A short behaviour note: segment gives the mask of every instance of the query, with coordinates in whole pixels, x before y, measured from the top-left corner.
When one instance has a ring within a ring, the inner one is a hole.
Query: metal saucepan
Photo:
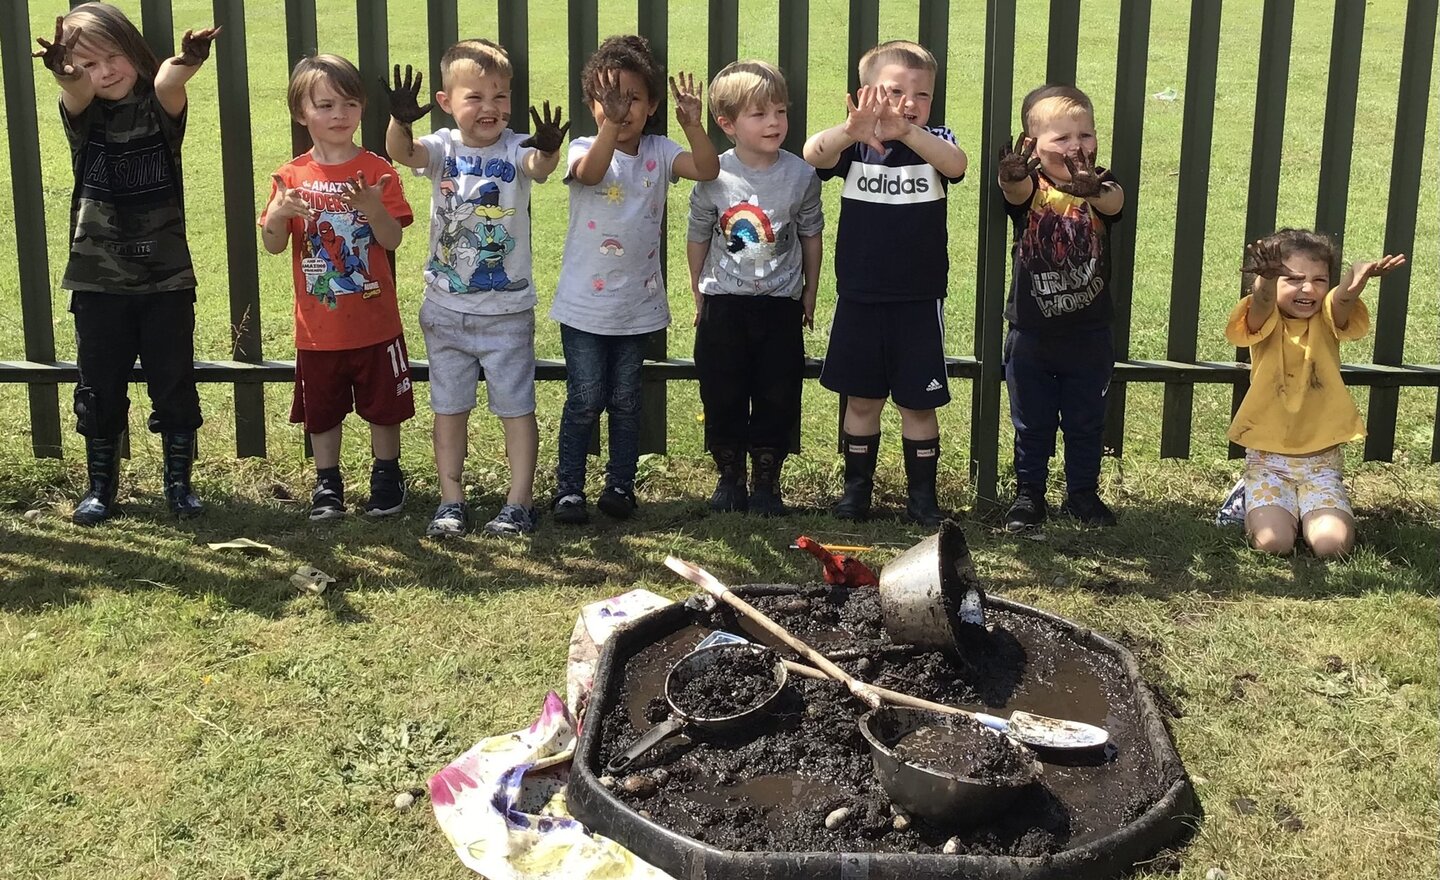
[[[664,685],[664,695],[671,715],[645,732],[606,765],[605,770],[610,776],[625,772],[635,761],[668,738],[679,733],[703,732],[718,734],[734,732],[752,724],[778,698],[788,679],[788,673],[780,658],[772,649],[759,645],[747,644],[719,644],[697,650],[677,661],[667,673]],[[733,714],[717,717],[704,717],[695,715],[678,706],[674,696],[693,678],[726,658],[741,653],[765,655],[773,662],[774,686],[759,701]]]
[[[862,715],[859,723],[860,731],[869,744],[877,779],[893,801],[913,813],[938,823],[965,825],[992,817],[1009,807],[1021,790],[1041,775],[1041,765],[1030,753],[1003,735],[982,727],[985,735],[993,735],[1018,752],[1022,769],[1007,778],[979,780],[901,760],[892,749],[907,734],[920,728],[947,724],[946,716],[929,710],[887,706]]]
[[[982,636],[985,623],[984,593],[974,569],[966,540],[960,525],[947,520],[942,522],[938,532],[908,549],[882,569],[879,580],[880,600],[885,629],[897,644],[911,644],[925,650],[963,654],[967,640],[975,640]]]

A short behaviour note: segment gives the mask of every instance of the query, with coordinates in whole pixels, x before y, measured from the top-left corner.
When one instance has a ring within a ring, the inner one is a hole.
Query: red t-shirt
[[[298,188],[317,213],[310,218],[292,218],[290,223],[295,291],[296,348],[312,350],[347,350],[374,345],[401,336],[402,329],[392,269],[385,249],[376,243],[365,214],[348,208],[343,199],[347,180],[362,173],[371,187],[387,175],[391,178],[382,186],[382,201],[389,213],[405,228],[414,220],[396,169],[375,153],[362,150],[354,159],[339,165],[320,165],[309,152],[294,159],[276,172],[289,188]],[[265,224],[263,210],[258,223]],[[269,197],[275,197],[274,182]]]

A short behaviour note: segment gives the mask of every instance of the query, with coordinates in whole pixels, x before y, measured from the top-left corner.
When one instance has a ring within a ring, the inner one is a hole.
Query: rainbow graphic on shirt
[[[753,250],[768,253],[776,242],[774,230],[768,217],[752,196],[749,200],[733,205],[722,214],[719,220],[719,228],[727,243],[728,252],[739,255],[742,251]]]

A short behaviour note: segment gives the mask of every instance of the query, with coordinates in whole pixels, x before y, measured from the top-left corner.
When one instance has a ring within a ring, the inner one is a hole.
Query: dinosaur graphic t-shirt
[[[910,301],[945,298],[948,283],[947,186],[962,178],[948,179],[901,141],[888,141],[884,153],[857,142],[843,150],[834,168],[816,170],[821,181],[837,177],[844,179],[835,249],[834,264],[838,297],[857,302]],[[955,135],[946,127],[925,127],[928,132],[952,144]]]
[[[530,207],[531,180],[521,171],[522,158],[534,148],[519,146],[529,136],[506,129],[496,143],[479,149],[464,145],[458,130],[441,129],[417,140],[428,150],[429,165],[415,172],[430,179],[432,185],[430,253],[425,266],[426,298],[452,311],[483,315],[511,314],[533,309],[536,299],[532,273]]]
[[[1033,175],[1034,190],[1029,202],[1006,206],[1014,226],[1013,278],[1004,316],[1010,324],[1023,331],[1044,335],[1109,326],[1113,311],[1109,288],[1110,270],[1109,226],[1122,219],[1122,214],[1109,216],[1092,209],[1087,201],[1060,191],[1042,171]],[[1115,180],[1109,170],[1097,169],[1102,183]]]
[[[388,175],[390,179],[381,186],[382,203],[402,227],[410,225],[414,218],[395,168],[377,154],[362,150],[353,160],[337,165],[319,164],[308,151],[276,171],[288,188],[297,189],[315,212],[310,218],[291,218],[290,225],[295,291],[296,348],[307,350],[343,350],[367,347],[396,338],[402,331],[392,267],[386,250],[375,242],[368,217],[345,203],[346,182],[361,175],[373,187]],[[262,227],[267,216],[263,211],[258,222]]]
[[[720,156],[720,174],[715,180],[697,183],[691,192],[688,241],[710,243],[699,284],[702,295],[754,295],[800,298],[803,286],[803,261],[798,237],[820,235],[823,225],[819,180],[811,166],[792,153],[781,151],[773,164],[764,169],[749,168],[731,149]]]
[[[186,111],[172,119],[161,106],[151,85],[141,80],[130,95],[114,102],[96,98],[79,115],[71,116],[61,104],[60,112],[72,154],[75,183],[71,201],[71,245],[61,285],[68,290],[116,293],[148,293],[196,288],[185,226],[180,150],[186,127]]]

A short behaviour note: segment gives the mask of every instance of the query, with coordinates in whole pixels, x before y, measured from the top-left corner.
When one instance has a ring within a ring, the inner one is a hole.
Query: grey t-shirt
[[[669,183],[674,182],[672,163],[684,150],[678,143],[662,135],[643,135],[635,157],[615,150],[605,177],[595,186],[585,186],[569,174],[569,224],[556,295],[550,316],[559,322],[596,335],[630,335],[650,332],[668,326],[670,318],[664,278],[660,270],[661,226]],[[572,170],[593,144],[594,138],[582,137],[571,141],[566,166]]]
[[[531,179],[522,170],[523,157],[534,148],[519,146],[529,136],[506,129],[495,144],[481,148],[467,147],[456,129],[442,129],[418,139],[428,152],[428,166],[414,173],[429,178],[432,183],[430,253],[425,266],[426,298],[452,311],[481,315],[514,314],[534,308],[536,299],[532,276],[530,204]]]
[[[803,256],[797,238],[821,234],[823,227],[820,182],[812,166],[793,154],[783,150],[769,168],[758,169],[747,166],[730,150],[720,156],[720,174],[715,180],[696,184],[691,193],[687,240],[694,242],[708,241],[710,245],[699,280],[700,293],[707,295],[752,295],[800,298],[803,286]]]

